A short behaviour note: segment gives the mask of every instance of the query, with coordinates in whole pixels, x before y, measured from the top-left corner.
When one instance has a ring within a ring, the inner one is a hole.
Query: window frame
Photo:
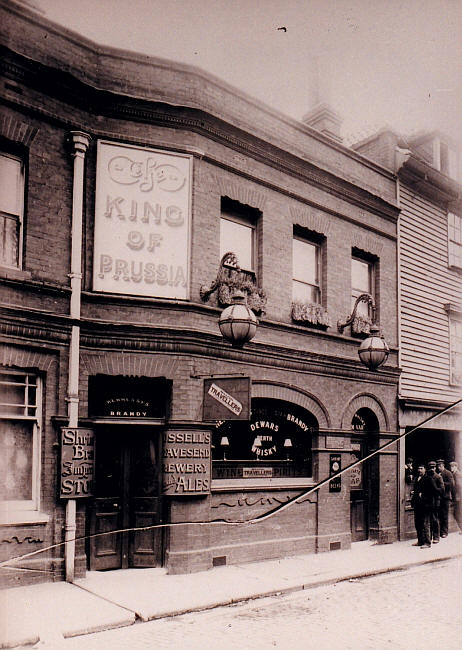
[[[252,274],[256,277],[257,256],[256,237],[256,222],[250,217],[246,217],[242,215],[235,214],[232,210],[222,209],[220,215],[220,260],[226,252],[232,252],[236,254],[241,270],[245,271]],[[240,259],[239,252],[228,247],[222,247],[222,235],[221,225],[224,220],[241,226],[247,228],[250,233],[251,239],[250,245],[251,257],[251,269],[242,264],[242,260]]]
[[[448,212],[447,217],[447,234],[448,256],[448,267],[453,268],[462,269],[462,217],[456,213]],[[460,254],[455,257],[452,251],[455,246]],[[456,233],[459,232],[459,241],[457,240]],[[453,235],[451,238],[451,229],[453,231]],[[451,219],[453,219],[453,225],[451,225]],[[456,222],[458,222],[458,229],[456,226]]]
[[[12,413],[3,410],[3,406],[8,406],[6,402],[0,401],[0,422],[12,422],[25,421],[31,423],[32,429],[31,452],[32,456],[31,485],[31,499],[23,500],[0,500],[0,511],[15,512],[38,511],[40,507],[40,461],[41,455],[42,405],[43,399],[42,394],[43,388],[40,376],[34,372],[16,370],[2,367],[0,371],[0,385],[11,384],[18,386],[24,386],[25,399],[23,404],[16,406],[24,408],[24,414]],[[9,382],[3,378],[12,375],[25,378],[24,383],[14,382]],[[29,402],[27,397],[31,386],[35,389],[35,398],[34,403]],[[30,409],[36,410],[34,415],[27,414]],[[36,383],[30,383],[30,377]]]
[[[366,293],[370,295],[377,308],[376,293],[376,275],[377,271],[376,267],[377,261],[365,256],[364,257],[353,251],[351,255],[350,269],[351,295],[351,310],[353,310],[354,305],[359,295]],[[368,266],[368,278],[369,290],[367,291],[353,287],[353,262],[355,261],[360,262]],[[367,314],[369,318],[372,318],[372,308],[370,304],[367,307]]]
[[[2,148],[0,151],[0,157],[11,159],[19,163],[19,171],[17,187],[17,200],[18,210],[17,214],[0,210],[0,215],[5,219],[10,219],[14,220],[18,227],[17,256],[17,264],[8,264],[0,259],[0,267],[17,270],[21,270],[23,265],[23,252],[24,230],[24,208],[25,204],[26,174],[25,161],[23,156],[9,152]]]
[[[455,180],[459,180],[459,157],[456,148],[444,139],[438,138],[434,138],[433,145],[434,167],[443,174]]]
[[[212,436],[212,490],[266,488],[273,486],[300,487],[314,484],[314,441],[319,430],[319,426],[314,415],[305,409],[284,400],[274,400],[270,398],[252,398],[252,415],[249,421],[218,421]],[[246,469],[261,468],[270,470],[276,474],[256,478],[249,476],[220,477],[215,475],[225,468],[238,473]],[[237,459],[229,456],[229,452],[236,448],[236,442],[241,441],[254,457]],[[309,467],[309,474],[278,476],[278,467],[285,471],[297,471],[297,466],[304,463]],[[258,448],[275,446],[275,455],[283,454],[285,458],[272,458],[272,454],[258,454]],[[301,451],[308,442],[308,457],[293,456]],[[260,445],[255,444],[257,437],[260,441]],[[290,438],[289,447],[284,443]],[[271,442],[266,441],[271,436]]]
[[[449,384],[452,386],[458,386],[462,385],[462,319],[459,317],[449,315],[448,323],[449,335]],[[453,331],[457,326],[461,331],[461,335],[459,336]],[[458,363],[454,360],[459,360],[459,365]]]
[[[315,289],[317,293],[317,300],[313,301],[312,304],[322,305],[323,298],[322,283],[322,242],[314,240],[308,236],[304,236],[297,233],[294,233],[292,237],[292,302],[296,302],[294,295],[294,283],[298,283]],[[296,240],[314,248],[316,260],[315,258],[316,275],[317,279],[314,285],[303,280],[300,280],[295,277],[294,260],[295,262],[294,253],[294,243]]]

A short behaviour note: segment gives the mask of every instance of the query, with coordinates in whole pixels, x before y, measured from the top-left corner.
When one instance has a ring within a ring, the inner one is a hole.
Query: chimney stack
[[[342,143],[343,139],[340,133],[341,127],[343,122],[339,114],[337,113],[326,103],[321,102],[303,116],[302,121],[305,125],[312,127],[337,142]]]

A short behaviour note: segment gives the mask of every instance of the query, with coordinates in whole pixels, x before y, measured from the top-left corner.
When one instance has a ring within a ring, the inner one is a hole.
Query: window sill
[[[44,524],[48,523],[50,517],[46,514],[38,511],[13,511],[3,507],[0,511],[0,526],[27,525]]]
[[[24,270],[6,267],[0,265],[0,278],[16,280],[24,280],[32,278],[32,274],[28,271],[24,271]]]
[[[229,491],[281,489],[294,489],[310,487],[316,485],[312,478],[301,478],[297,479],[289,478],[279,478],[273,479],[269,478],[263,479],[213,479],[211,486],[212,492]]]

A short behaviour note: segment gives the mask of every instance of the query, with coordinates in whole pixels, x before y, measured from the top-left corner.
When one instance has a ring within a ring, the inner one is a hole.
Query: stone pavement
[[[413,540],[381,545],[368,541],[353,544],[351,549],[231,566],[217,567],[205,572],[182,575],[167,575],[165,569],[133,569],[105,572],[88,572],[87,577],[73,583],[52,583],[7,589],[0,592],[0,648],[7,648],[40,642],[40,647],[59,648],[63,638],[133,624],[136,619],[146,621],[216,607],[263,596],[289,592],[439,561],[462,556],[462,535],[452,533],[438,544],[426,550],[413,546]]]

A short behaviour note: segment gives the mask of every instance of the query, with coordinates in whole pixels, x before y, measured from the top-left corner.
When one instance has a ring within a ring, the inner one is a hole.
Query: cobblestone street
[[[389,648],[398,649],[433,647],[443,647],[447,650],[459,650],[462,646],[462,618],[460,612],[462,560],[452,560],[436,565],[426,565],[401,572],[350,581],[282,596],[262,599],[230,607],[138,624],[133,626],[66,640],[61,645],[64,650],[106,650],[156,648],[194,649],[201,648],[238,649],[273,648],[331,650],[335,648],[362,650]]]

